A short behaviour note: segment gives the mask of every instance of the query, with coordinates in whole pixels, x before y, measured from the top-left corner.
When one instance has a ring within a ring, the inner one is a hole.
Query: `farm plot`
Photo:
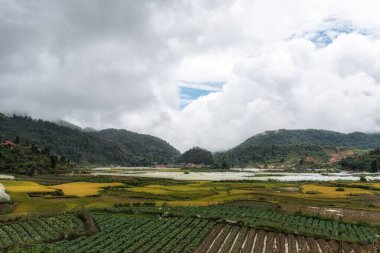
[[[79,234],[84,232],[84,226],[82,221],[74,215],[67,214],[51,217],[42,217],[14,223],[0,225],[0,251],[15,246],[24,246],[41,242],[43,242],[59,240],[74,234]]]
[[[307,236],[319,237],[329,239],[341,240],[351,242],[360,242],[365,243],[370,242],[374,242],[378,236],[378,232],[373,227],[355,224],[345,223],[340,221],[323,219],[312,217],[287,213],[275,210],[269,210],[255,209],[243,207],[221,206],[199,206],[197,207],[191,207],[139,208],[133,208],[129,211],[152,213],[184,217],[199,217],[204,219],[215,220],[222,219],[237,222],[258,228],[268,228],[288,234],[299,234]]]
[[[156,217],[148,217],[134,216],[122,214],[94,214],[94,218],[102,231],[92,236],[84,236],[70,241],[64,240],[54,244],[55,250],[59,252],[74,252],[78,253],[83,252],[130,252],[143,253],[148,252],[152,253],[157,252],[163,253],[168,252],[182,252],[180,253],[192,252],[197,248],[200,243],[210,232],[214,226],[213,222],[206,220],[190,218],[166,218],[160,219]]]
[[[378,244],[365,246],[351,243],[343,243],[338,241],[317,239],[311,237],[295,236],[289,236],[279,233],[268,232],[263,230],[251,229],[244,227],[228,225],[218,224],[202,242],[196,250],[195,253],[211,253],[215,252],[222,253],[226,252],[233,253],[258,253],[256,252],[265,253],[333,253],[337,252],[352,253],[365,253],[378,252],[380,248]]]

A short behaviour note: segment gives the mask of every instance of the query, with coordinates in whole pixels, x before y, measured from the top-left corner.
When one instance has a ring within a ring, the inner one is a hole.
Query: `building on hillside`
[[[10,141],[4,141],[4,142],[0,144],[1,147],[13,147],[17,145]]]

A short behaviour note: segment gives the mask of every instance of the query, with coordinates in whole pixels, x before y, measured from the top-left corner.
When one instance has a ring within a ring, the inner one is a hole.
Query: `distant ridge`
[[[339,156],[345,156],[340,152],[348,152],[339,149],[375,149],[380,146],[380,133],[369,134],[357,132],[346,134],[332,131],[311,129],[299,130],[289,130],[281,129],[274,131],[267,131],[263,133],[252,136],[237,146],[225,152],[219,152],[214,154],[214,158],[217,163],[225,162],[232,166],[266,166],[270,164],[280,167],[282,166],[293,167],[297,166],[306,159],[311,165],[312,168],[314,163],[328,163],[332,155]],[[353,150],[347,153],[354,153]]]
[[[168,143],[160,138],[149,135],[136,133],[122,129],[105,129],[100,131],[93,131],[89,133],[94,136],[95,136],[104,140],[119,144],[125,150],[129,153],[142,160],[146,159],[150,161],[161,163],[174,163],[181,153],[173,147]]]
[[[252,136],[236,147],[242,148],[253,145],[257,146],[262,145],[316,145],[334,147],[345,147],[369,149],[373,149],[380,146],[380,134],[378,133],[368,134],[360,132],[355,132],[347,134],[332,131],[312,129],[296,130],[280,129],[276,131],[267,131],[263,133]]]
[[[18,136],[21,142],[28,142],[49,148],[58,155],[62,155],[79,164],[104,165],[141,166],[145,166],[150,165],[156,162],[161,163],[171,163],[179,156],[180,152],[166,142],[156,137],[134,133],[124,130],[104,130],[99,132],[93,131],[83,131],[83,129],[68,122],[60,121],[59,124],[42,120],[36,120],[26,116],[6,116],[0,113],[0,136],[2,140],[11,140]]]

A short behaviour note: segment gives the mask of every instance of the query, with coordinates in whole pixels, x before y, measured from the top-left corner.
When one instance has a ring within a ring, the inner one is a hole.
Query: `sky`
[[[19,113],[49,120],[63,119],[83,127],[104,128],[122,128],[163,138],[181,151],[197,146],[216,151],[229,149],[253,135],[267,130],[316,128],[345,132],[380,132],[380,14],[380,1],[372,0],[353,1],[341,0],[151,0],[142,1],[126,0],[64,0],[0,0],[0,111],[4,113]]]

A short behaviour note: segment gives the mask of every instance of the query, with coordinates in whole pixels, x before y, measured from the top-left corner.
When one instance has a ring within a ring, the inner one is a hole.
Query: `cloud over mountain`
[[[160,136],[182,150],[196,145],[215,150],[226,149],[254,134],[268,129],[289,128],[322,128],[341,131],[380,131],[380,19],[376,10],[380,9],[380,4],[375,1],[300,1],[292,0],[246,1],[242,0],[210,1],[48,1],[16,1],[0,0],[0,112],[21,112],[48,119],[60,118],[83,126],[127,128],[131,130]],[[214,83],[223,84],[210,93],[194,92],[200,96],[190,97],[182,109],[181,82],[192,88],[204,89]]]

